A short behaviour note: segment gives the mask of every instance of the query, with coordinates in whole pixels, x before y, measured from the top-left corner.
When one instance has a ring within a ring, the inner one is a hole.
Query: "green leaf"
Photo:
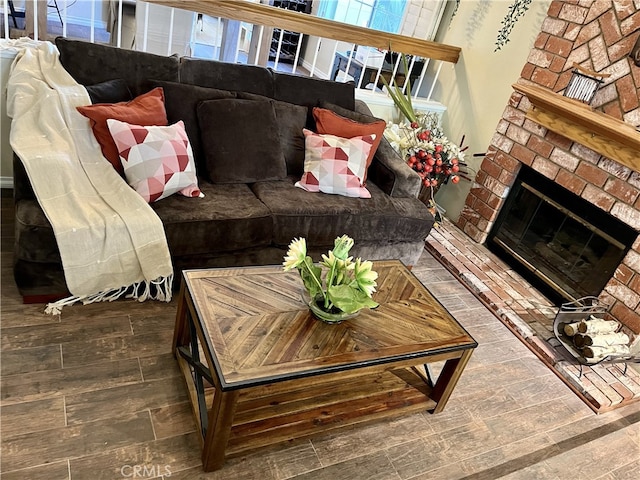
[[[310,293],[311,298],[315,298],[317,295],[322,294],[321,273],[321,268],[315,265],[311,257],[307,256],[305,259],[304,263],[299,269],[300,275],[306,289]]]
[[[329,299],[334,306],[347,313],[352,313],[364,308],[373,308],[379,305],[378,304],[361,291],[348,285],[337,285],[329,287],[327,294],[328,294]]]
[[[415,122],[417,118],[412,105],[411,96],[411,90],[408,73],[408,64],[405,54],[402,55],[406,80],[407,81],[406,96],[402,92],[401,88],[394,84],[392,88],[384,77],[385,76],[379,76],[385,86],[394,103],[409,122]],[[391,83],[394,83],[393,78]]]

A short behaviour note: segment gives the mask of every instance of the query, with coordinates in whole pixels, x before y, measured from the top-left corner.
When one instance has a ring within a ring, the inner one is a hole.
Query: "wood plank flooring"
[[[185,386],[170,348],[176,303],[118,301],[110,303],[65,308],[60,318],[44,315],[42,305],[23,305],[12,279],[13,219],[10,192],[2,191],[0,263],[1,324],[0,333],[0,477],[4,480],[33,480],[155,478],[187,480],[206,479],[420,480],[449,479],[561,479],[584,478],[608,480],[640,479],[640,407],[637,403],[597,416],[512,334],[506,327],[426,251],[413,271],[479,343],[445,411],[437,415],[418,413],[396,419],[288,443],[229,460],[221,470],[206,475],[201,469],[200,448]]]

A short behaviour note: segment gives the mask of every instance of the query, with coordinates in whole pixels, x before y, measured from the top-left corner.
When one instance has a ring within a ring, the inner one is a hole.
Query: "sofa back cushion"
[[[321,101],[330,102],[350,110],[354,110],[355,106],[355,88],[353,83],[344,83],[318,79],[308,77],[277,72],[272,72],[274,80],[274,91],[273,98],[287,102],[312,107],[319,105]]]
[[[278,135],[274,128],[276,121],[274,106],[269,100],[221,99],[203,101],[198,105],[197,114],[202,134],[201,137],[205,152],[208,176],[213,183],[252,183],[265,180],[274,180],[286,178],[287,168]]]
[[[307,123],[308,111],[307,107],[286,102],[270,99],[268,97],[242,92],[237,92],[237,96],[242,99],[263,101],[266,100],[270,101],[274,107],[276,118],[276,123],[273,128],[277,130],[287,167],[287,175],[301,176],[303,170],[305,155],[305,138],[303,134],[303,130]]]
[[[124,79],[133,95],[137,96],[145,92],[146,80],[150,78],[178,82],[179,78],[179,60],[177,56],[168,57],[92,43],[84,41],[71,40],[59,37],[54,41],[60,53],[60,61],[67,72],[79,83],[83,85],[91,85],[113,79]]]
[[[286,102],[276,100],[272,100],[276,117],[276,125],[287,168],[287,175],[300,175],[303,171],[305,155],[305,141],[303,129],[307,122],[308,112],[308,108]]]
[[[186,84],[156,80],[149,80],[149,87],[162,87],[164,91],[165,105],[168,123],[173,124],[181,120],[184,122],[186,132],[191,144],[198,175],[207,178],[206,157],[201,139],[201,134],[198,123],[197,112],[197,107],[200,101],[229,98],[236,98],[235,92]],[[204,135],[215,134],[215,131],[204,130]]]
[[[273,97],[273,79],[270,70],[259,66],[238,64],[186,57],[182,57],[180,61],[179,79],[181,83],[233,91],[242,91],[266,96]]]
[[[121,79],[115,79],[95,84],[85,86],[90,98],[92,104],[101,103],[115,103],[125,101],[129,101],[133,99],[132,95],[125,80]]]

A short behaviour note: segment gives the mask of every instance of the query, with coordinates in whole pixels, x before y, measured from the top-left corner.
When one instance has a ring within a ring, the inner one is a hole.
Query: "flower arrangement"
[[[390,123],[385,130],[385,136],[392,146],[397,151],[406,159],[409,166],[420,175],[424,187],[430,187],[430,198],[440,186],[449,182],[458,183],[462,177],[469,180],[467,165],[464,161],[464,154],[466,147],[462,148],[450,141],[441,129],[438,115],[433,112],[416,114],[411,99],[411,86],[408,78],[405,93],[396,85],[391,86],[383,79],[386,89],[394,102],[409,123],[399,124]],[[407,58],[403,56],[403,61],[407,70]]]
[[[392,146],[406,159],[409,166],[419,174],[425,187],[437,188],[450,182],[456,184],[463,178],[469,180],[467,165],[464,161],[464,152],[467,148],[461,148],[450,141],[443,133],[439,125],[439,119],[435,113],[423,113],[413,116],[414,120],[409,124],[390,124],[385,131],[385,136]]]
[[[296,268],[311,299],[321,310],[331,313],[343,312],[347,314],[352,314],[363,308],[374,308],[379,305],[371,298],[377,285],[376,280],[378,275],[372,268],[372,262],[348,256],[350,250],[354,244],[354,240],[346,235],[334,239],[334,248],[328,251],[328,255],[322,255],[322,262],[317,266],[307,254],[306,240],[302,238],[295,238],[290,244],[282,265],[285,271]],[[327,268],[324,272],[322,267]]]

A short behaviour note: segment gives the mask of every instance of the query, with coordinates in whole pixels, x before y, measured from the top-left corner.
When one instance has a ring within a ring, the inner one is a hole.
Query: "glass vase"
[[[322,296],[319,296],[309,302],[309,308],[313,316],[317,319],[328,324],[337,324],[342,322],[342,321],[356,317],[360,312],[359,310],[352,313],[348,313],[338,310],[328,312],[323,309],[324,300]]]

